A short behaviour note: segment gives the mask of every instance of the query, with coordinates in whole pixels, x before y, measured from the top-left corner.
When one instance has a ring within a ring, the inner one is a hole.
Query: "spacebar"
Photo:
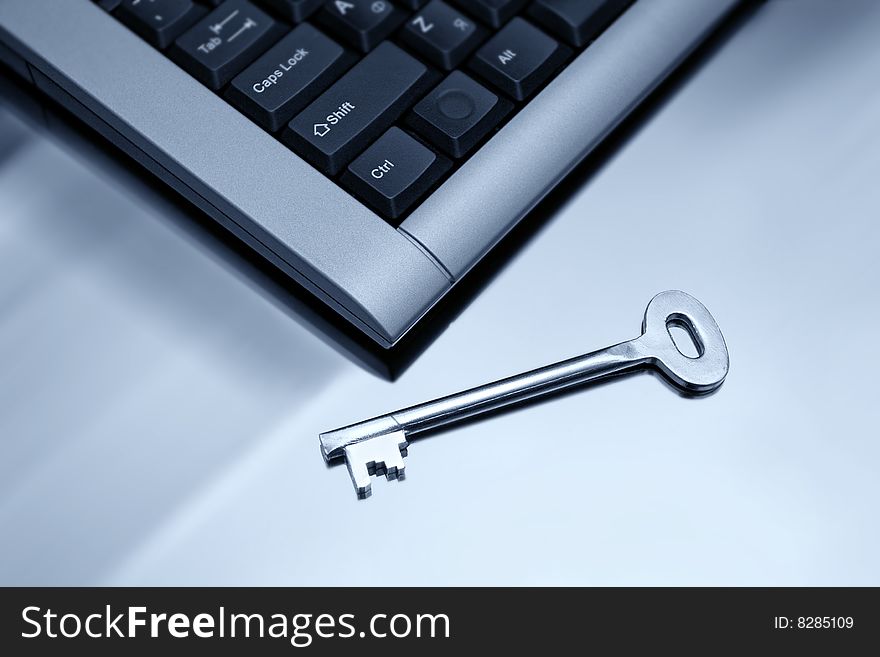
[[[327,174],[335,175],[400,116],[430,85],[428,68],[390,42],[384,42],[367,56],[289,123],[282,139],[298,153]]]

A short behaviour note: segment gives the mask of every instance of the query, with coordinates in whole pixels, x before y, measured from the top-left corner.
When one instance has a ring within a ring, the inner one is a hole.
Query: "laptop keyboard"
[[[100,5],[196,78],[395,226],[486,141],[623,11],[632,0],[245,0],[95,0]]]

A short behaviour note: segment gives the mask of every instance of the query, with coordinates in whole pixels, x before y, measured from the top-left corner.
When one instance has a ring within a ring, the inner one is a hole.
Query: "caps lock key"
[[[308,23],[304,23],[293,30],[255,62],[234,78],[226,92],[226,97],[237,107],[265,128],[273,132],[283,128],[290,119],[312,101],[344,72],[356,58]]]

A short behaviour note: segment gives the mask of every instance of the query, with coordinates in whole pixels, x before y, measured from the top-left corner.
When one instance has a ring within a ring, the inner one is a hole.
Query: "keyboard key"
[[[118,18],[155,47],[163,49],[167,47],[181,34],[206,13],[204,9],[196,5],[190,0],[123,0],[115,11]]]
[[[489,24],[496,29],[500,27],[509,20],[525,6],[528,0],[454,0],[455,3],[481,20]]]
[[[396,0],[397,4],[405,8],[412,10],[418,10],[428,2],[428,0]]]
[[[333,36],[337,36],[363,52],[369,52],[394,31],[407,16],[386,0],[328,0],[316,18]]]
[[[384,42],[362,60],[302,112],[291,121],[283,134],[283,140],[324,172],[335,175],[370,142],[390,126],[413,101],[428,89],[434,80],[427,67],[390,42]]]
[[[487,33],[472,20],[440,0],[434,0],[408,22],[401,33],[402,40],[429,61],[439,67],[450,70],[458,66],[485,37]]]
[[[432,151],[398,128],[392,127],[349,166],[341,178],[342,183],[369,205],[390,219],[397,219],[436,183],[451,166],[450,162]]]
[[[460,71],[454,71],[429,94],[416,105],[408,118],[408,122],[417,132],[446,153],[456,158],[462,158],[513,109],[513,103],[495,95]]]
[[[471,68],[497,87],[518,100],[522,101],[532,93],[556,71],[571,53],[570,49],[560,44],[521,18],[517,17],[511,21],[477,52],[471,62]]]
[[[594,40],[633,0],[536,0],[529,9],[530,15],[540,24],[553,34],[563,39],[575,47],[582,47]]]
[[[335,81],[354,62],[355,57],[309,24],[305,23],[297,27],[239,75],[234,78],[226,92],[226,97],[238,108],[267,130],[274,132],[283,127],[289,120]]]
[[[298,23],[306,20],[309,16],[320,8],[325,0],[261,0],[263,5],[270,9],[275,11],[279,16],[294,23]]]
[[[214,90],[218,90],[280,37],[284,29],[263,12],[245,0],[227,0],[174,42],[169,55],[195,77]]]

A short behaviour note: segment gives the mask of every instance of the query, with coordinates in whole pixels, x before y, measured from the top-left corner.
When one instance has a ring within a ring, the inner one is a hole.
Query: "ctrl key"
[[[341,178],[343,184],[369,205],[390,219],[397,219],[429,190],[451,166],[451,162],[435,153],[399,128],[392,127],[362,154],[351,163]]]

